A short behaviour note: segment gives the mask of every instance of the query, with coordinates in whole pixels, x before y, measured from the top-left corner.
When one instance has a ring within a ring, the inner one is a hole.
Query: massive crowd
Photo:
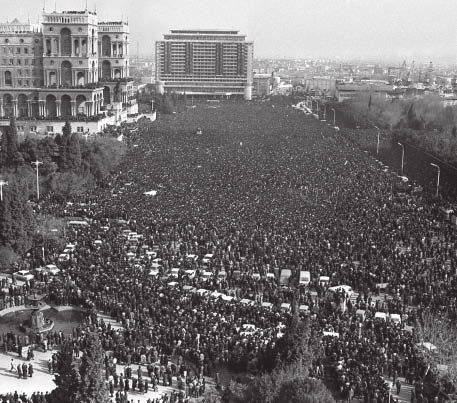
[[[367,401],[386,402],[390,391],[384,379],[404,377],[414,386],[413,401],[424,402],[435,392],[425,391],[424,376],[430,373],[417,346],[418,340],[409,328],[425,311],[456,316],[455,242],[455,228],[439,216],[437,205],[421,192],[397,193],[395,189],[401,178],[355,147],[332,128],[287,106],[227,104],[218,109],[197,108],[182,116],[172,116],[123,134],[131,149],[120,171],[95,191],[64,205],[48,201],[41,208],[89,225],[74,224],[67,233],[68,242],[76,245],[66,261],[58,261],[59,251],[48,251],[46,261],[33,264],[56,263],[63,271],[42,285],[50,301],[59,304],[76,304],[107,313],[123,325],[123,331],[98,323],[106,358],[107,378],[118,402],[133,386],[142,391],[159,383],[174,386],[195,397],[204,393],[204,376],[218,376],[222,365],[237,371],[253,368],[263,369],[293,312],[300,307],[300,315],[310,317],[314,330],[323,335],[324,356],[309,365],[312,377],[332,376],[343,397],[359,396]],[[29,285],[18,291],[11,289],[3,294],[5,304],[18,303]],[[333,285],[348,285],[358,292],[353,296],[328,290]],[[298,287],[299,271],[311,271],[311,282],[307,288]],[[279,275],[282,269],[292,270],[291,284],[280,286]],[[127,366],[122,376],[111,370],[113,361]],[[126,377],[127,370],[140,365],[138,377]],[[70,336],[77,347],[84,341],[77,332]],[[400,321],[389,320],[391,314],[399,314]],[[202,134],[195,134],[195,127],[202,127]]]

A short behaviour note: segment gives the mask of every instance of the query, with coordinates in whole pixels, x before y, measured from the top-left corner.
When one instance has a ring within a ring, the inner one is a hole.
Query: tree
[[[327,403],[334,402],[332,395],[322,382],[320,381],[305,377],[302,378],[296,377],[282,383],[273,401],[278,403],[282,402],[295,403],[315,403],[313,402]]]
[[[440,368],[444,378],[452,384],[455,390],[457,390],[457,326],[455,322],[455,318],[450,318],[445,316],[441,316],[426,310],[418,320],[415,327],[416,337],[427,365],[435,369]],[[434,346],[429,348],[423,343],[430,343]]]
[[[290,402],[295,403],[310,402],[316,402],[329,403],[334,402],[333,397],[322,381],[309,378],[307,369],[300,361],[295,363],[275,369],[272,373],[267,373],[254,378],[246,384],[232,381],[225,390],[222,397],[222,402],[227,403],[275,403]]]
[[[79,402],[88,403],[109,403],[110,401],[107,385],[105,381],[104,350],[103,350],[97,333],[93,333],[89,335],[88,345],[83,354],[81,365],[79,371],[81,378],[81,382],[79,390]]]
[[[36,244],[40,245],[47,249],[52,245],[57,247],[59,249],[63,248],[66,242],[65,237],[66,224],[64,219],[51,216],[51,215],[44,214],[37,216],[37,222],[35,240],[36,238]]]
[[[10,117],[10,124],[7,130],[7,145],[8,149],[7,153],[8,165],[11,166],[16,166],[16,164],[23,157],[19,155],[17,129],[15,119],[14,117]]]
[[[19,257],[13,250],[10,246],[0,246],[0,269],[4,270],[8,270],[12,265],[14,263],[18,261]]]
[[[16,167],[16,168],[24,163],[22,155],[19,151],[18,146],[18,140],[16,124],[14,117],[11,117],[9,127],[5,128],[1,140],[0,165],[7,168]]]
[[[4,192],[3,203],[0,203],[0,243],[6,246],[10,246],[17,254],[22,254],[31,248],[35,222],[33,212],[28,202],[28,196],[24,181],[19,177],[10,176],[8,179],[8,192]]]
[[[289,364],[300,361],[309,364],[313,358],[318,352],[317,350],[319,345],[311,335],[311,331],[309,325],[308,320],[301,320],[296,312],[291,318],[284,335],[276,344],[276,353],[281,364]]]
[[[71,171],[60,173],[55,173],[51,178],[49,183],[50,189],[54,192],[56,197],[62,200],[68,200],[71,196],[80,195],[87,191],[89,186],[93,185],[93,178],[89,175],[84,177],[75,173]]]
[[[168,94],[163,94],[160,106],[160,111],[165,114],[170,114],[172,113],[174,109],[173,104]]]
[[[62,132],[63,136],[70,136],[72,133],[72,129],[70,124],[68,120],[67,120],[62,128]]]
[[[79,397],[79,392],[81,385],[81,380],[77,369],[76,369],[73,357],[73,348],[70,341],[65,341],[62,346],[61,350],[57,354],[57,369],[56,369],[54,381],[57,387],[51,392],[49,400],[50,403],[59,403],[61,402],[76,403],[80,402]]]
[[[0,129],[0,136],[1,134],[0,141],[0,167],[2,167],[6,166],[7,158],[7,152],[8,148],[7,143],[7,131],[6,127],[4,127]]]
[[[71,134],[68,143],[67,158],[68,168],[73,171],[78,171],[81,166],[81,154],[80,139],[77,134]]]

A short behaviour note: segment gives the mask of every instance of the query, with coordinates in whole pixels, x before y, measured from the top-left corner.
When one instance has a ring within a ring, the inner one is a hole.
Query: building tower
[[[42,41],[41,26],[37,24],[21,23],[16,19],[9,23],[0,23],[0,117],[10,118],[10,116],[21,117],[29,117],[38,114],[38,94],[37,89],[43,84],[42,79]]]
[[[96,83],[98,79],[98,22],[96,12],[86,11],[71,11],[43,13],[43,58],[44,86],[70,87],[83,86],[89,83]]]
[[[40,115],[50,118],[57,117],[65,118],[77,115],[95,116],[99,114],[103,103],[103,90],[95,85],[98,81],[98,56],[97,52],[98,30],[98,22],[96,13],[87,10],[83,11],[43,12],[43,70],[45,90],[40,91]]]
[[[129,27],[127,22],[120,21],[114,22],[101,22],[98,24],[99,36],[98,40],[99,58],[99,72],[100,82],[102,82],[104,87],[104,104],[110,104],[113,102],[119,102],[126,103],[132,94],[132,86],[126,84],[126,78],[129,77],[129,55],[130,51],[129,38]]]
[[[118,124],[130,114],[136,114],[138,109],[136,102],[133,80],[129,78],[129,28],[126,22],[98,22],[97,13],[87,10],[81,11],[43,12],[41,24],[22,23],[17,20],[0,24],[0,127],[8,125],[9,118],[13,116],[17,118],[18,133],[29,134],[33,133],[52,134],[59,132],[65,121],[77,122],[75,131],[82,132],[89,130],[96,132],[103,130],[108,124]]]

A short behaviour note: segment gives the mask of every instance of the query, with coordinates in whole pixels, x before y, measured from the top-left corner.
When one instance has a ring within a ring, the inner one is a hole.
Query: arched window
[[[102,78],[111,78],[111,64],[108,60],[104,60],[102,63]]]
[[[61,98],[61,116],[66,118],[71,116],[71,99],[69,95],[63,95]]]
[[[106,105],[111,103],[110,88],[106,86],[103,89],[103,104]]]
[[[48,84],[49,86],[53,86],[57,84],[56,77],[56,72],[54,71],[50,71],[49,74]]]
[[[98,81],[98,77],[97,70],[94,60],[92,63],[92,81],[90,82],[94,82],[94,83]]]
[[[71,32],[68,28],[63,28],[61,31],[61,55],[64,56],[71,56],[72,49]]]
[[[18,117],[27,117],[28,115],[28,97],[24,94],[20,94],[18,97]]]
[[[4,114],[5,116],[9,117],[13,116],[14,112],[13,103],[13,99],[11,95],[9,94],[4,94],[3,98],[3,102]]]
[[[56,117],[57,115],[56,100],[55,96],[50,94],[46,96],[46,116],[49,117]]]
[[[62,85],[71,86],[72,84],[72,66],[70,62],[68,61],[64,61],[61,65],[61,83]]]
[[[83,95],[78,95],[76,98],[76,102],[77,114],[84,114],[86,113],[85,108],[86,97]]]
[[[51,56],[52,50],[51,43],[51,39],[46,39],[46,54],[47,56]]]
[[[102,37],[102,46],[101,44],[102,52],[102,56],[110,57],[111,55],[111,41],[109,36],[107,35],[106,35]]]
[[[85,76],[83,72],[78,72],[77,75],[77,85],[82,85],[82,87],[85,83]]]
[[[5,81],[5,85],[7,85],[11,86],[12,84],[12,73],[9,71],[5,71],[4,75]]]

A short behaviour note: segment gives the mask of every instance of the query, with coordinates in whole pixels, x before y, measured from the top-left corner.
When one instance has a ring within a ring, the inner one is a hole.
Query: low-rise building
[[[386,84],[350,83],[346,83],[344,84],[337,84],[336,87],[335,95],[338,102],[342,102],[346,100],[356,98],[365,95],[370,95],[374,99],[387,99],[389,95],[393,90],[393,86]]]

